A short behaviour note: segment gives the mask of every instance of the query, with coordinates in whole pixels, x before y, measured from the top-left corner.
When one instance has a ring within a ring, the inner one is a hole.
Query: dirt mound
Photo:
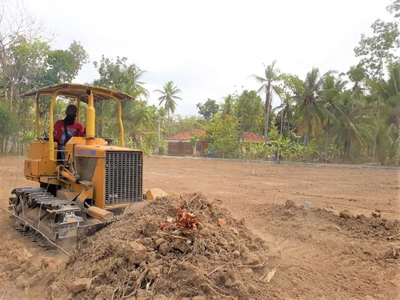
[[[371,217],[367,217],[364,215],[354,215],[347,210],[341,211],[339,215],[325,209],[317,208],[306,209],[302,206],[296,206],[294,202],[290,200],[287,200],[285,205],[271,205],[260,207],[260,209],[264,211],[261,213],[276,223],[283,222],[290,220],[301,222],[307,222],[307,219],[311,217],[320,219],[322,224],[333,229],[347,232],[351,237],[359,239],[382,239],[394,241],[400,240],[400,220],[387,220],[381,217],[380,211],[371,212]],[[330,224],[326,224],[327,221],[332,223]]]
[[[37,255],[33,255],[30,251],[18,242],[7,241],[3,243],[0,249],[0,286],[4,288],[4,293],[0,299],[22,299],[18,292],[18,289],[24,289],[27,297],[35,295],[38,290],[42,293],[47,289],[49,284],[54,281],[57,273],[59,262],[51,258]],[[18,296],[12,295],[15,291]]]
[[[72,294],[74,299],[79,293],[79,299],[196,299],[267,299],[269,294],[267,282],[271,279],[273,270],[269,270],[267,253],[268,249],[263,240],[253,235],[242,222],[235,220],[217,203],[208,200],[200,193],[158,198],[140,209],[133,207],[117,221],[77,245],[59,278],[52,286],[54,296],[62,290]]]

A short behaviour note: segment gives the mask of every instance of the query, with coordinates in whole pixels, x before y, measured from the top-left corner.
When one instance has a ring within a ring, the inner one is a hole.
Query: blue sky
[[[95,0],[25,0],[24,4],[56,38],[53,43],[54,48],[66,48],[74,40],[80,41],[89,54],[91,62],[83,67],[75,82],[90,82],[98,76],[92,61],[100,60],[102,53],[107,57],[125,56],[147,72],[143,79],[149,92],[159,88],[170,79],[182,90],[182,99],[178,104],[177,113],[184,116],[197,114],[196,104],[211,98],[221,102],[224,96],[235,91],[235,87],[257,90],[258,86],[247,77],[251,74],[263,75],[263,63],[268,64],[275,60],[281,71],[296,74],[302,79],[312,67],[319,67],[322,73],[329,70],[347,71],[349,67],[357,62],[353,50],[358,43],[362,33],[370,33],[370,26],[377,18],[388,19],[385,8],[389,1],[379,0],[343,0],[329,1],[323,0],[247,1],[203,0],[163,0],[131,1],[115,0],[111,1]],[[157,94],[151,93],[148,103],[157,104]],[[275,106],[279,99],[274,99]]]

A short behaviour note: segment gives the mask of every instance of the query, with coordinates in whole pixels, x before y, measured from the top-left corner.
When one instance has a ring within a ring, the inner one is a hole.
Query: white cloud
[[[45,26],[58,35],[54,47],[66,48],[72,40],[80,41],[88,52],[92,61],[100,59],[103,53],[106,57],[126,56],[129,60],[149,72],[144,78],[151,92],[156,88],[161,88],[166,81],[173,80],[182,91],[183,102],[179,103],[177,113],[184,115],[197,113],[196,103],[203,102],[208,98],[219,100],[235,90],[234,85],[257,89],[257,85],[246,78],[252,73],[263,75],[262,61],[267,64],[277,59],[281,71],[299,75],[302,79],[313,66],[319,67],[322,72],[332,69],[345,71],[358,60],[354,57],[353,49],[359,41],[361,33],[369,33],[371,23],[378,18],[387,18],[385,7],[387,3],[381,0],[338,0],[334,2],[325,0],[245,1],[205,0],[201,1],[187,0],[110,1],[80,0],[31,0],[26,3],[30,10],[43,20]],[[89,82],[96,78],[97,74],[92,64],[85,65],[75,82]],[[151,94],[150,103],[157,103],[157,94]]]

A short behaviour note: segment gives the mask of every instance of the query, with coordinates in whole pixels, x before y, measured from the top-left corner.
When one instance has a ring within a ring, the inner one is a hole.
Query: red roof
[[[194,136],[196,134],[205,134],[206,132],[206,130],[198,129],[191,129],[174,135],[169,137],[168,140],[174,140],[189,141],[190,137]]]
[[[262,137],[261,137],[254,133],[244,133],[244,140],[242,141],[247,142],[253,141],[251,142],[255,143],[259,142],[264,143],[265,141],[266,140]]]

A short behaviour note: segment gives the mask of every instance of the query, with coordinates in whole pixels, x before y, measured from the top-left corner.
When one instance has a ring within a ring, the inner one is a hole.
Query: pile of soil
[[[267,299],[272,291],[268,291],[268,283],[275,272],[268,267],[268,248],[263,240],[253,235],[246,227],[243,221],[234,220],[217,202],[207,200],[201,193],[157,198],[140,208],[133,206],[117,221],[82,241],[76,246],[58,280],[53,283],[50,295],[55,298],[65,298],[65,292],[74,299],[141,299],[191,299],[195,300],[216,299]],[[201,222],[192,228],[177,228],[174,224],[178,212],[189,213],[192,218]]]
[[[312,217],[321,220],[321,225],[329,221],[338,230],[345,232],[353,238],[370,240],[371,239],[396,241],[400,241],[400,220],[388,220],[381,217],[381,213],[378,211],[371,212],[371,217],[368,217],[362,214],[358,215],[354,215],[347,210],[342,211],[338,214],[336,214],[332,211],[320,208],[313,208],[307,209],[302,206],[296,206],[295,201],[288,200],[285,205],[269,205],[266,207],[259,208],[264,211],[261,213],[276,223],[289,221],[297,221],[300,223],[305,222]]]
[[[38,290],[43,296],[43,291],[46,291],[50,283],[54,281],[58,272],[59,262],[52,258],[32,254],[29,250],[19,243],[14,241],[3,241],[2,246],[0,249],[0,284],[3,293],[0,298],[1,299],[21,299],[21,296],[16,289],[24,289],[28,299],[30,295],[34,295]]]

